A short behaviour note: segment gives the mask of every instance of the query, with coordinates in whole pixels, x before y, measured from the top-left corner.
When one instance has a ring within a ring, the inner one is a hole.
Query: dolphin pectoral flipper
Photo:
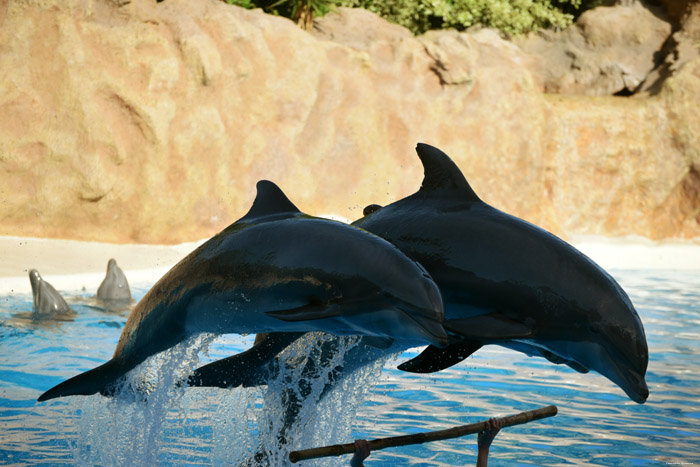
[[[281,333],[269,333],[251,348],[241,353],[210,363],[195,370],[187,379],[187,385],[194,387],[211,387],[228,388],[241,386],[248,387],[258,386],[265,383],[266,378],[260,373],[264,373],[262,366],[267,364],[283,350],[305,334],[301,332]]]
[[[465,338],[494,339],[498,340],[507,339],[524,339],[533,337],[533,331],[531,327],[519,322],[515,321],[500,313],[489,313],[468,318],[454,319],[445,321],[444,328],[453,333]]]
[[[521,323],[512,320],[500,313],[489,313],[468,318],[448,320],[444,324],[444,328],[461,337],[459,341],[449,345],[443,349],[430,345],[418,356],[398,366],[399,370],[416,373],[429,373],[439,371],[450,367],[462,361],[481,348],[483,344],[482,339],[493,340],[527,338],[532,336],[532,331],[530,327]]]
[[[318,320],[328,318],[343,316],[343,311],[340,306],[332,304],[328,305],[319,303],[315,301],[313,303],[290,309],[270,311],[264,312],[269,316],[283,321],[292,322],[314,320]]]
[[[415,373],[430,373],[443,370],[452,366],[467,358],[482,347],[482,343],[475,341],[466,339],[449,345],[445,348],[441,349],[432,345],[428,346],[423,352],[416,357],[399,365],[398,369],[403,371]]]
[[[539,349],[539,354],[551,362],[557,364],[564,364],[568,366],[574,370],[580,373],[588,373],[590,370],[577,362],[563,358],[551,352],[544,349]]]
[[[568,361],[564,363],[574,370],[580,373],[585,374],[590,372],[590,370],[574,361]]]
[[[361,342],[363,345],[377,349],[388,349],[394,342],[393,338],[373,336],[368,336],[363,338]]]

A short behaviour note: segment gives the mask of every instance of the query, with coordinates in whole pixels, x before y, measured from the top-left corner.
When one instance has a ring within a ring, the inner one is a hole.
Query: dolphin
[[[387,239],[425,267],[439,286],[446,305],[445,327],[451,335],[450,346],[440,349],[430,346],[415,359],[402,364],[400,368],[407,371],[430,372],[448,367],[462,360],[485,344],[496,344],[532,355],[540,355],[557,364],[566,364],[579,372],[596,371],[615,383],[635,402],[644,403],[649,393],[645,378],[648,361],[648,349],[643,325],[630,299],[618,283],[602,268],[571,245],[543,229],[492,207],[478,197],[454,162],[438,148],[418,143],[417,152],[425,168],[425,177],[419,192],[382,208],[377,208],[354,224]]]
[[[109,394],[122,376],[152,355],[167,349],[196,333],[249,333],[319,331],[342,335],[367,335],[390,341],[395,337],[442,346],[447,345],[447,335],[441,325],[444,315],[442,300],[438,287],[422,267],[388,242],[361,229],[338,222],[306,215],[299,211],[276,185],[266,180],[257,183],[257,197],[246,215],[196,249],[161,278],[136,306],[126,323],[112,359],[100,366],[61,383],[40,396],[39,401],[70,395]]]
[[[33,304],[34,312],[36,317],[45,317],[50,316],[52,317],[69,315],[74,313],[62,297],[51,284],[42,279],[39,273],[36,269],[29,270],[29,278],[32,289],[33,299]]]
[[[121,269],[117,264],[116,260],[112,258],[108,262],[106,275],[99,287],[97,293],[97,298],[103,300],[128,301],[132,298],[129,285],[125,275]]]
[[[607,272],[569,244],[536,226],[489,206],[477,196],[455,163],[439,149],[419,143],[416,149],[425,171],[422,187],[415,194],[384,207],[371,204],[354,224],[387,239],[424,266],[439,286],[445,303],[445,328],[450,334],[450,344],[443,349],[430,345],[417,357],[399,366],[403,371],[422,372],[439,371],[463,360],[484,345],[496,344],[534,356],[541,356],[556,364],[565,364],[580,372],[596,371],[614,382],[635,402],[644,403],[649,393],[644,379],[648,362],[648,348],[642,323],[627,294]],[[296,336],[276,334],[240,358],[234,356],[197,369],[189,378],[189,385],[221,386],[262,384],[249,364],[273,359],[287,340],[295,340]],[[382,356],[375,350],[363,356],[357,349],[354,354],[346,357],[346,372]],[[386,351],[395,352],[408,348],[407,343],[397,340]]]

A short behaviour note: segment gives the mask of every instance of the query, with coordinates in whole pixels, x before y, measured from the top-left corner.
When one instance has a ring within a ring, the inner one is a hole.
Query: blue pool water
[[[446,428],[553,404],[560,408],[556,417],[504,430],[493,443],[489,466],[557,466],[570,465],[643,466],[700,464],[700,273],[611,270],[630,295],[645,325],[650,351],[647,379],[651,394],[644,406],[630,401],[616,386],[597,374],[581,375],[565,367],[496,347],[484,348],[462,364],[431,376],[402,373],[395,367],[418,351],[407,352],[343,381],[333,393],[302,407],[299,426],[288,437],[293,448],[301,448]],[[175,388],[173,382],[199,363],[221,358],[245,349],[253,341],[251,336],[201,337],[147,362],[133,377],[135,387],[143,380],[155,382],[146,400],[127,392],[111,400],[100,396],[70,397],[37,404],[36,398],[43,391],[69,377],[110,359],[129,310],[105,310],[86,293],[66,297],[77,313],[73,321],[35,322],[30,319],[31,295],[0,296],[0,465],[242,465],[254,450],[266,449],[274,465],[283,465],[286,452],[274,452],[273,434],[280,424],[280,380],[260,389]],[[369,466],[459,466],[475,464],[475,436],[374,452],[365,464]],[[298,465],[348,465],[347,457],[305,462]],[[134,289],[137,298],[145,294],[145,287]]]

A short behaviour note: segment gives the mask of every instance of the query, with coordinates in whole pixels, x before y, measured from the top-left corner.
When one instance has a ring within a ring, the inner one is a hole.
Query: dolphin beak
[[[641,404],[645,403],[649,396],[649,390],[644,377],[637,372],[631,369],[621,369],[618,367],[617,369],[621,379],[618,383],[625,393],[635,402]]]
[[[398,307],[405,315],[409,319],[415,324],[420,336],[432,344],[439,347],[445,347],[448,343],[448,337],[447,333],[443,327],[444,317],[444,307],[443,300],[438,287],[427,275],[419,287],[415,288],[410,301],[404,299]]]
[[[434,320],[434,319],[422,317],[412,313],[406,313],[406,316],[417,324],[420,333],[422,337],[433,345],[442,348],[446,347],[448,344],[448,336],[441,323]]]
[[[640,404],[645,403],[649,396],[649,390],[644,377],[645,372],[641,372],[629,365],[625,358],[613,358],[614,356],[609,350],[601,349],[601,360],[604,364],[600,369],[594,368],[594,369],[608,378],[622,389],[628,396],[632,400]]]
[[[642,379],[637,391],[635,394],[628,393],[629,397],[636,402],[640,404],[645,403],[649,395],[649,391],[646,382]]]

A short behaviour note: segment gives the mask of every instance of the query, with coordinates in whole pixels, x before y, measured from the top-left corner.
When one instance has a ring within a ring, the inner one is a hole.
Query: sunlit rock
[[[216,0],[117,3],[110,1],[9,0],[0,9],[0,234],[127,242],[173,243],[208,237],[239,217],[251,202],[258,179],[273,179],[307,212],[357,218],[368,203],[384,205],[411,193],[423,175],[412,153],[417,141],[435,144],[454,156],[478,192],[490,203],[563,235],[590,232],[616,235],[637,234],[655,238],[700,236],[695,178],[698,171],[698,118],[694,104],[700,91],[700,79],[691,59],[669,77],[655,97],[605,98],[551,96],[543,94],[529,66],[534,58],[490,30],[432,32],[417,38],[367,12],[341,9],[319,20],[310,34],[286,19],[241,9]],[[666,21],[657,26],[667,32]]]

